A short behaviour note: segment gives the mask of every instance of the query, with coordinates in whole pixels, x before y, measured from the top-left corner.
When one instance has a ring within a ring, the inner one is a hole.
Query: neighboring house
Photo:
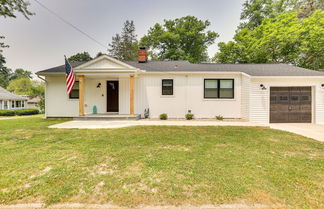
[[[38,97],[32,97],[28,95],[24,95],[24,96],[27,100],[27,108],[35,109],[39,109],[38,102],[39,104],[40,98]]]
[[[25,97],[18,95],[16,95],[8,91],[1,87],[0,88],[0,110],[13,110],[22,109],[26,109],[26,106],[27,100]]]
[[[216,114],[227,118],[238,118],[260,123],[279,122],[286,123],[291,122],[320,123],[324,124],[324,73],[309,70],[285,64],[191,64],[186,61],[147,61],[146,56],[140,56],[138,61],[128,61],[122,62],[105,55],[103,55],[83,64],[79,62],[72,63],[77,80],[71,95],[67,95],[66,90],[64,65],[37,72],[37,74],[46,78],[46,117],[73,117],[91,114],[94,106],[98,108],[98,113],[135,114],[144,115],[145,110],[149,109],[150,118],[158,118],[161,113],[167,113],[170,118],[183,118],[190,109],[196,118],[215,118]],[[140,54],[146,52],[142,50]]]

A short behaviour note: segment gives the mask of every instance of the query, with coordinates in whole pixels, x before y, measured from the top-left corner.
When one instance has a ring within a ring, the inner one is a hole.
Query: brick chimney
[[[147,52],[145,47],[140,47],[138,51],[138,62],[141,63],[146,63],[148,60]]]

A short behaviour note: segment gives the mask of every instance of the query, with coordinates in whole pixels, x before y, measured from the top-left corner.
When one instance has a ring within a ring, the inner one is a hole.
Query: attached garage
[[[270,123],[312,123],[312,87],[270,87]]]

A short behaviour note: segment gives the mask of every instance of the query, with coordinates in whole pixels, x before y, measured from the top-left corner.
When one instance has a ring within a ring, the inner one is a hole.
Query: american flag
[[[73,69],[71,65],[65,56],[65,63],[66,77],[67,93],[70,94],[72,90],[75,83],[75,77]]]

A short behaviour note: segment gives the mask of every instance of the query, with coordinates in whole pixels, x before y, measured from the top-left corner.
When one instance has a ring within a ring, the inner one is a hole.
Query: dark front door
[[[118,112],[119,110],[119,85],[118,81],[107,81],[107,112]]]
[[[312,103],[311,87],[270,87],[270,123],[311,123],[312,113],[311,103]]]

